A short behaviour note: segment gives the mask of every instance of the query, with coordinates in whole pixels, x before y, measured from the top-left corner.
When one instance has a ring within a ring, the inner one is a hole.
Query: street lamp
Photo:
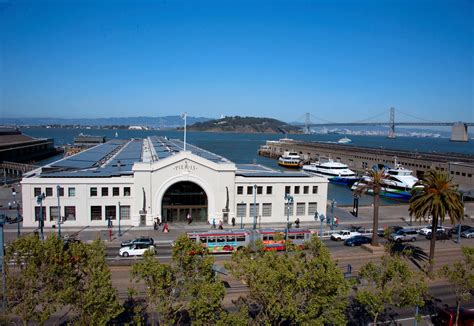
[[[330,226],[331,230],[333,229],[334,225],[334,210],[337,206],[337,203],[335,199],[334,198],[331,202],[331,215]],[[328,221],[329,223],[329,220]]]
[[[323,236],[323,223],[326,219],[326,218],[324,214],[318,214],[318,212],[316,212],[314,218],[317,223],[318,219],[320,222],[320,238],[322,242]]]
[[[240,212],[241,217],[240,215],[241,222],[240,225],[240,229],[243,229],[243,218],[244,212]],[[241,207],[243,207],[244,203],[245,202],[241,201]],[[246,209],[246,206],[245,207]]]
[[[119,200],[118,205],[118,233],[121,238],[122,233],[121,235],[121,204]]]
[[[288,242],[289,225],[290,207],[290,206],[293,202],[293,197],[287,193],[286,193],[284,198],[287,202],[287,223],[286,227],[285,244],[285,250],[287,250]]]
[[[19,202],[16,201],[16,193],[15,188],[12,188],[13,204],[17,205],[16,206],[17,214],[17,236],[19,239],[20,235],[20,213],[19,215],[20,206]]]
[[[44,193],[41,193],[37,198],[37,203],[41,204],[40,205],[40,215],[38,220],[39,224],[39,228],[41,233],[41,240],[44,240],[43,225],[44,227],[43,211],[43,207],[42,203],[46,196]]]
[[[258,185],[254,184],[253,189],[254,197],[254,201],[253,205],[254,215],[253,227],[254,231],[256,229],[257,219],[256,201],[256,194],[257,186]]]
[[[61,215],[60,198],[60,194],[61,188],[58,184],[57,186],[57,195],[58,203],[57,207],[58,213],[58,237],[61,238]]]

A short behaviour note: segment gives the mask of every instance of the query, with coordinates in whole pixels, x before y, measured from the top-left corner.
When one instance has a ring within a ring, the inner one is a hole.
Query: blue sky
[[[398,120],[414,120],[410,115],[432,121],[474,121],[473,80],[474,2],[469,0],[445,1],[426,0],[326,1],[170,1],[16,1],[0,0],[0,117],[34,117],[41,116],[72,118],[148,116],[176,115],[186,110],[191,116],[218,117],[222,114],[271,117],[287,121],[303,120],[305,111],[321,119],[340,122],[361,120],[383,113],[377,120],[388,120],[390,106],[396,107]]]

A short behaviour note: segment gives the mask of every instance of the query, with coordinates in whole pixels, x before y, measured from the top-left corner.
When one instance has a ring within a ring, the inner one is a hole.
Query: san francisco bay
[[[187,132],[187,141],[197,146],[220,155],[236,163],[257,163],[276,169],[281,169],[275,160],[259,156],[257,152],[261,145],[265,144],[266,140],[277,140],[285,136],[281,134],[253,134],[194,132]],[[461,143],[451,142],[446,138],[427,138],[401,137],[394,139],[389,139],[383,136],[367,136],[349,135],[352,141],[349,145],[392,149],[409,150],[415,152],[450,152],[474,155],[474,146],[470,143]],[[105,136],[110,139],[118,137],[122,139],[137,138],[145,138],[152,135],[167,136],[165,137],[183,139],[183,131],[131,130],[85,129],[42,128],[32,127],[30,128],[22,128],[22,132],[33,137],[44,138],[53,138],[56,146],[73,144],[75,135],[84,134]],[[329,188],[328,199],[336,201],[338,205],[351,205],[353,200],[352,193],[349,188],[330,184]],[[339,134],[296,134],[287,136],[297,140],[312,141],[335,142],[343,136]],[[371,203],[372,198],[364,195],[360,200],[360,204],[367,205]],[[396,204],[396,202],[383,199],[383,204]],[[60,158],[56,157],[42,162],[44,164]]]

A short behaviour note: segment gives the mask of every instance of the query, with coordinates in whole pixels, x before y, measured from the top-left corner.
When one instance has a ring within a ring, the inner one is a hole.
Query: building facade
[[[148,137],[147,139],[113,140],[56,162],[27,174],[22,181],[24,226],[35,227],[42,216],[46,227],[58,224],[58,207],[65,226],[107,226],[109,218],[115,226],[119,219],[122,226],[152,226],[155,221],[159,220],[171,223],[186,221],[190,217],[194,220],[230,224],[234,217],[237,226],[244,224],[249,227],[256,223],[293,222],[297,217],[302,221],[314,221],[315,214],[326,214],[327,194],[327,179],[300,172],[284,172],[253,164],[236,164],[222,157],[178,140],[171,140],[159,137]]]

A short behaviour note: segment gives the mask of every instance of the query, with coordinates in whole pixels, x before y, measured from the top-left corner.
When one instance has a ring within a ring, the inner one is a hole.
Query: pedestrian
[[[11,202],[8,202],[8,206],[10,210],[12,207],[12,206]]]
[[[192,222],[192,216],[190,212],[188,210],[187,216],[188,224],[191,224]]]
[[[216,223],[215,218],[213,218],[212,223],[212,228],[215,229],[216,229]]]
[[[218,224],[219,224],[218,228],[221,230],[223,230],[223,224],[221,220],[220,219]]]
[[[298,217],[295,221],[296,228],[299,228],[300,222],[299,218]]]
[[[339,218],[336,216],[335,215],[334,222],[335,226],[338,226],[339,224]]]
[[[162,232],[167,233],[169,232],[168,222],[167,224],[165,221]]]
[[[154,221],[154,230],[156,231],[158,229],[158,225],[156,221]]]
[[[232,222],[232,226],[235,227],[235,217],[232,217],[231,222]]]
[[[107,220],[108,222],[107,227],[110,228],[112,227],[112,223],[110,215],[108,218],[107,216]]]

